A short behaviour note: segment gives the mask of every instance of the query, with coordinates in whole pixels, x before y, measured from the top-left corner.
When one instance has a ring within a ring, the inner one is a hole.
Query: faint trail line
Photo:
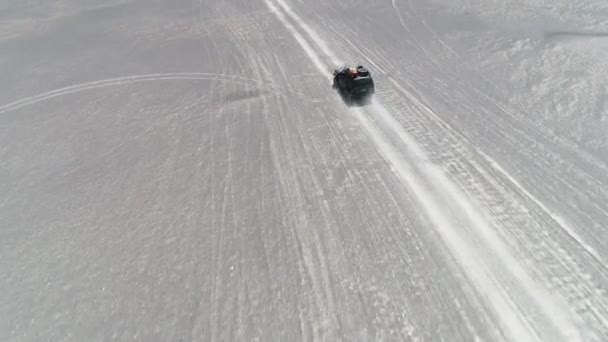
[[[298,92],[288,89],[281,89],[279,86],[255,79],[235,75],[231,75],[210,73],[198,73],[176,73],[154,74],[135,75],[101,80],[78,84],[53,90],[29,97],[24,98],[7,104],[0,107],[0,114],[19,109],[20,108],[53,98],[93,89],[135,83],[159,81],[182,80],[210,80],[235,83],[247,86],[253,86],[262,89],[268,90],[276,94],[280,94],[284,91],[305,98],[310,97]]]

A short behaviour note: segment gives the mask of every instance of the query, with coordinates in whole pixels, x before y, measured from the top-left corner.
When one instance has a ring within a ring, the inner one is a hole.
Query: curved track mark
[[[259,88],[263,86],[268,86],[271,91],[276,94],[281,94],[283,89],[281,89],[276,85],[254,79],[234,75],[230,75],[209,73],[168,73],[164,74],[155,74],[137,75],[115,78],[101,80],[78,84],[50,91],[33,96],[24,98],[7,104],[0,107],[0,114],[19,109],[20,108],[53,98],[87,90],[111,86],[133,83],[174,80],[212,80],[228,82],[237,84],[253,86]],[[307,97],[306,95],[289,89],[284,89],[284,91],[303,97]],[[258,84],[249,84],[253,82]]]

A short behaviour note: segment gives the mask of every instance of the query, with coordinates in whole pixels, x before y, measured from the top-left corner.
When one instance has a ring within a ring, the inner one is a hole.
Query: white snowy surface
[[[241,340],[608,341],[608,110],[605,84],[608,79],[608,4],[601,1],[356,0],[200,0],[28,1],[0,0],[0,194],[0,341],[74,341],[93,340],[148,341]],[[378,88],[373,105],[348,108],[330,88],[332,70],[343,63],[362,63],[371,70]]]

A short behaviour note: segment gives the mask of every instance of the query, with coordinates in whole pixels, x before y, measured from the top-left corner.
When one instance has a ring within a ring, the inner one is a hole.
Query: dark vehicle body
[[[344,67],[334,70],[334,77],[332,87],[337,90],[344,101],[349,105],[356,103],[363,104],[368,103],[375,91],[375,85],[370,72],[365,68],[360,65],[356,67]]]

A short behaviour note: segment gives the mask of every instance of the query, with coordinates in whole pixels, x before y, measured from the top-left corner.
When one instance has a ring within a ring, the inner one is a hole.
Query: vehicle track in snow
[[[571,293],[566,296],[572,306],[577,308],[579,315],[586,315],[587,323],[594,325],[599,334],[604,334],[603,327],[605,323],[606,310],[604,292],[602,287],[605,282],[604,278],[597,279],[599,283],[593,281],[585,285],[578,283],[576,279],[590,279],[592,274],[601,274],[605,267],[603,261],[597,252],[574,234],[569,226],[562,221],[556,220],[556,216],[549,212],[545,206],[536,201],[522,203],[515,201],[515,209],[505,212],[504,205],[505,200],[514,202],[514,195],[508,195],[504,189],[490,187],[486,190],[479,181],[488,177],[488,173],[482,170],[479,165],[463,164],[453,157],[446,160],[445,156],[440,155],[436,158],[441,163],[446,164],[450,172],[467,191],[471,195],[480,201],[480,205],[487,208],[489,212],[494,214],[505,231],[520,227],[516,222],[523,222],[529,224],[529,216],[527,208],[531,205],[539,207],[541,216],[551,216],[549,222],[542,218],[538,221],[534,222],[535,228],[546,227],[547,224],[564,228],[595,260],[591,260],[591,272],[585,272],[580,270],[584,263],[574,261],[570,264],[572,258],[560,247],[563,241],[557,242],[553,238],[550,245],[537,249],[533,249],[530,254],[537,261],[530,266],[543,265],[557,265],[557,267],[548,266],[549,270],[544,277],[561,277],[556,286],[566,293]],[[437,123],[428,123],[424,123],[424,129],[414,128],[412,134],[418,138],[426,136],[430,137],[437,128]],[[423,145],[431,151],[449,151],[448,155],[455,152],[460,154],[465,150],[461,148],[454,149],[458,144],[453,140],[447,142],[448,148],[439,146]],[[522,243],[529,243],[530,237],[524,228],[520,230],[525,233],[519,236],[519,242],[513,243],[511,247],[516,247]],[[403,108],[403,101],[395,100],[396,105],[387,104],[388,109],[399,112],[399,108]],[[513,185],[511,176],[504,174],[501,182],[511,182],[511,187],[519,186],[519,195],[522,195],[521,188],[517,183]],[[550,256],[551,261],[545,260],[545,255],[551,250],[561,251],[556,255],[554,254]],[[418,120],[423,119],[430,113],[423,113],[418,109]],[[406,117],[406,121],[400,122],[407,127],[412,123],[411,117]],[[593,307],[600,311],[595,313],[584,310],[589,307]],[[550,308],[543,313],[548,317],[552,316],[552,312]],[[540,241],[547,241],[547,232],[543,231],[545,235]],[[530,200],[529,192],[522,194]],[[442,127],[446,128],[444,122],[438,122]],[[581,292],[588,293],[582,297]],[[569,274],[566,278],[561,274]],[[485,181],[495,181],[493,178]],[[311,35],[312,39],[316,41],[315,37]],[[420,42],[416,40],[417,44],[421,46]],[[389,65],[382,68],[389,69]],[[406,92],[405,96],[412,96]],[[489,166],[486,159],[485,166]],[[302,30],[308,30],[305,26]],[[426,49],[422,48],[427,55]],[[562,285],[565,280],[566,286]],[[498,170],[504,172],[500,167]],[[393,6],[397,9],[393,1]],[[555,327],[560,327],[557,323]],[[477,179],[474,183],[470,182]]]
[[[324,230],[323,238],[316,237],[315,231],[308,228],[317,226],[312,218],[308,219],[302,223],[297,225],[294,235],[302,252],[302,256],[303,268],[308,271],[302,275],[305,278],[310,278],[314,289],[314,293],[318,294],[313,301],[322,313],[329,315],[321,317],[332,317],[340,321],[346,317],[343,315],[333,316],[335,312],[343,312],[343,310],[337,310],[338,305],[347,305],[334,298],[343,296],[345,291],[354,286],[361,286],[361,280],[354,282],[348,280],[353,274],[347,268],[339,272],[332,278],[329,277],[330,274],[336,274],[336,271],[343,268],[340,256],[346,254],[348,250],[342,250],[336,241],[344,241],[344,236],[340,239],[336,239],[336,235],[331,234],[332,230],[337,225],[332,213],[343,212],[340,210],[330,210],[331,203],[329,207],[320,206],[315,212],[320,213],[326,225]],[[274,101],[270,102],[264,100],[269,106],[269,110],[264,111],[265,113],[272,112],[271,108],[283,106],[284,109],[277,111],[281,114],[277,117],[277,122],[284,122],[285,124],[275,131],[281,133],[271,141],[278,142],[284,141],[290,143],[274,152],[277,160],[286,159],[281,157],[280,151],[284,151],[295,150],[294,156],[286,158],[288,161],[298,155],[304,156],[305,159],[313,155],[325,155],[325,153],[317,153],[311,152],[317,149],[321,150],[326,148],[314,144],[314,141],[303,141],[303,136],[299,134],[295,136],[288,136],[289,132],[295,132],[291,127],[297,127],[308,126],[303,124],[296,125],[287,123],[294,121],[287,113],[297,113],[296,111],[280,101]],[[316,109],[306,114],[296,114],[301,122],[312,120],[316,117],[323,124],[319,124],[315,130],[325,131],[330,128],[336,135],[331,134],[330,144],[334,144],[338,158],[346,165],[353,162],[345,157],[349,155],[344,153],[344,144],[335,144],[340,141],[350,141],[345,135],[342,127],[331,128],[340,122],[332,111],[325,111],[316,113]],[[259,66],[259,70],[266,71],[259,76],[266,77],[274,75],[282,74],[285,78],[271,80],[271,82],[280,84],[283,82],[290,83],[293,78],[288,76],[288,72],[283,73],[283,68],[280,63],[276,60],[274,54],[257,58],[252,57],[254,64]],[[324,181],[311,173],[309,185],[305,186],[303,182],[301,186],[299,182],[292,183],[290,182],[285,183],[283,191],[287,194],[294,194],[294,206],[305,201],[304,189],[307,188],[317,189],[314,193],[324,194],[323,186],[318,185]],[[365,185],[375,178],[375,182],[382,181],[380,184],[386,184],[384,180],[378,176],[377,172],[370,171],[369,173],[365,172],[358,176],[349,175],[346,179],[369,191],[368,196],[364,197],[369,201],[377,202],[377,208],[386,207],[382,203],[384,197],[379,197],[379,193],[372,192],[373,187]],[[411,249],[402,249],[410,252],[398,252],[401,248],[395,250],[405,258],[412,260],[419,259],[420,256],[415,255],[422,252],[421,242],[428,238],[419,237],[418,239],[412,239],[412,243],[419,244],[417,248]],[[420,336],[427,335],[431,332],[425,331],[417,331],[412,326],[420,326],[421,322],[417,318],[414,324],[405,324],[411,328],[407,328],[401,333],[395,332],[395,337],[409,335]],[[296,166],[301,164],[301,161],[290,163],[293,168],[277,167],[278,170],[284,169],[284,173],[279,179],[290,179],[292,171]],[[343,322],[338,324],[325,326],[326,334],[331,334],[337,330],[341,335],[346,333],[346,331],[341,331],[340,326],[346,323]],[[371,205],[363,209],[369,217],[375,219],[382,217],[382,211],[375,214],[372,208],[376,208],[376,205]],[[410,307],[411,315],[415,316],[417,312],[423,308],[413,302],[406,306]],[[315,324],[311,328],[313,336],[320,337],[319,333],[323,329]],[[467,329],[473,332],[480,327],[476,321],[474,329],[469,321]],[[461,319],[467,319],[468,313],[464,311],[460,311],[457,316]],[[396,301],[402,301],[398,293],[393,294],[389,297]],[[398,201],[396,199],[393,204],[397,207],[403,206],[403,198]],[[312,321],[310,317],[299,316],[303,323]],[[328,260],[332,260],[342,267],[328,265]],[[373,321],[380,326],[388,323],[384,320]],[[385,247],[392,245],[391,240],[387,240]],[[243,40],[239,40],[239,45],[247,45]],[[408,225],[401,224],[402,229],[407,229]],[[428,275],[424,275],[421,279],[425,282]],[[336,100],[332,100],[336,105],[341,105]],[[477,334],[487,334],[490,332],[484,331]],[[388,284],[377,284],[385,288]],[[447,296],[452,300],[458,296]],[[358,168],[355,168],[353,172],[359,173]],[[447,289],[443,287],[440,290],[445,292]],[[420,290],[416,290],[416,293],[424,293]],[[433,292],[430,296],[438,294],[438,292]],[[330,258],[327,251],[332,251]],[[251,55],[257,54],[252,50]],[[305,120],[309,115],[313,117]],[[273,120],[266,120],[269,122],[276,122]],[[352,326],[352,322],[349,322],[348,326]],[[274,45],[274,42],[270,42],[269,45]],[[311,164],[313,159],[308,159]],[[302,328],[305,332],[309,329]],[[333,117],[329,121],[327,117]],[[269,72],[274,69],[276,72]],[[379,238],[383,234],[378,234]],[[332,335],[322,335],[325,336],[334,336]],[[400,241],[403,239],[399,239],[395,241]],[[347,278],[343,279],[346,274]],[[426,300],[430,300],[429,296]],[[322,318],[322,322],[326,321]],[[352,119],[346,121],[352,121]]]
[[[231,82],[238,84],[247,86],[249,83],[254,82],[256,88],[261,88],[277,92],[290,90],[281,90],[276,85],[260,83],[260,81],[238,75],[233,75],[210,73],[191,72],[189,73],[174,73],[158,74],[136,75],[93,81],[61,88],[33,96],[28,97],[0,106],[0,114],[16,110],[20,108],[58,97],[73,94],[79,92],[107,87],[112,87],[134,83],[161,81],[192,80],[201,80]],[[303,96],[303,94],[297,94]]]
[[[304,178],[298,177],[294,172],[302,163],[314,165],[314,156],[324,156],[327,152],[318,150],[332,150],[338,159],[332,160],[323,160],[322,163],[343,171],[345,175],[335,175],[341,178],[342,187],[356,189],[362,185],[367,192],[361,195],[376,206],[380,207],[383,200],[368,184],[373,173],[356,168],[350,170],[348,166],[353,163],[343,151],[349,144],[349,138],[344,133],[339,121],[329,111],[314,109],[310,112],[299,113],[299,108],[292,107],[293,99],[278,94],[264,99],[264,115],[274,137],[272,141],[272,156],[275,161],[283,160],[288,163],[276,165],[290,211],[299,217],[291,231],[293,240],[298,244],[301,283],[299,287],[306,288],[311,286],[313,290],[308,300],[300,303],[300,314],[301,332],[303,336],[318,339],[349,334],[360,335],[357,331],[350,332],[341,330],[343,326],[353,327],[352,322],[343,322],[348,317],[340,313],[349,311],[348,307],[338,311],[337,306],[354,305],[354,303],[337,303],[336,296],[355,289],[362,285],[342,278],[346,275],[354,274],[340,260],[347,252],[339,242],[344,239],[339,239],[332,233],[338,224],[335,214],[342,211],[330,207],[332,201],[327,201],[327,187],[312,168],[308,172],[308,176]],[[267,54],[260,54],[258,48],[248,47],[249,65],[257,65],[257,78],[288,86],[293,82],[289,71],[282,61],[278,60],[275,53]],[[293,128],[298,127],[308,127],[310,122],[318,122],[311,133],[320,137],[329,134],[329,146],[320,146]],[[270,34],[262,38],[268,41],[268,49],[276,45],[276,38]],[[383,213],[370,211],[370,217],[381,218]],[[240,46],[247,46],[246,36],[237,41]],[[330,264],[340,264],[341,272],[336,273],[336,267]],[[311,314],[318,311],[322,316],[316,317]],[[383,182],[379,183],[388,191],[388,186]],[[386,323],[381,320],[375,323],[380,326]],[[311,199],[307,193],[314,194]],[[384,236],[378,233],[377,238]],[[383,181],[376,178],[376,182]],[[328,187],[336,189],[341,187]]]
[[[446,169],[477,203],[486,209],[498,223],[501,235],[513,248],[526,255],[523,261],[534,274],[541,270],[541,274],[536,274],[549,286],[549,290],[562,292],[572,307],[601,333],[605,323],[607,298],[603,286],[607,280],[603,275],[605,271],[605,263],[594,249],[588,246],[575,235],[570,235],[571,228],[548,211],[546,207],[517,186],[508,174],[496,172],[495,167],[488,167],[489,160],[473,147],[463,147],[447,128],[446,137],[442,141],[444,145],[430,138],[427,147],[430,151],[452,151],[435,156],[441,164],[446,165]],[[432,132],[441,130],[442,121],[425,123],[425,127],[413,129],[412,134],[418,137],[432,136]],[[406,127],[413,122],[423,120],[434,115],[414,106],[409,108],[416,114],[415,118],[410,117],[403,123]],[[402,108],[403,102],[397,101],[395,108]],[[405,92],[406,98],[414,98],[411,93]],[[564,229],[564,234],[560,234],[557,229]]]
[[[415,101],[419,107],[417,118],[403,115],[401,122],[404,126],[412,126],[412,121],[429,120],[424,116],[430,116],[431,123],[425,123],[425,133],[415,128],[413,134],[418,137],[424,137],[431,142],[430,151],[448,151],[459,145],[454,141],[449,141],[444,147],[436,146],[437,139],[432,139],[438,128],[443,128],[443,132],[449,136],[453,132],[457,132],[457,139],[465,143],[471,151],[468,153],[457,147],[455,156],[464,155],[462,158],[465,172],[450,172],[449,175],[474,175],[460,184],[465,184],[472,179],[482,180],[486,178],[496,184],[492,187],[479,187],[481,183],[473,187],[479,189],[469,192],[480,200],[480,204],[489,208],[491,212],[500,213],[505,227],[512,227],[505,230],[509,236],[514,231],[519,232],[516,245],[533,247],[529,258],[537,259],[532,269],[548,267],[544,277],[550,283],[564,291],[572,306],[594,326],[602,337],[606,332],[605,262],[596,249],[592,247],[578,235],[573,227],[558,214],[553,213],[549,208],[523,187],[513,178],[462,134],[444,121],[427,106],[423,104],[424,99],[416,98],[414,85],[407,85],[411,92],[406,91],[399,83],[407,82],[407,78],[403,77],[400,81],[389,79],[394,84],[396,92],[384,91],[380,95],[383,99],[388,97],[395,111],[408,106],[407,99]],[[529,242],[539,230],[543,232],[538,241],[544,241],[545,248]],[[515,206],[514,211],[504,213],[503,207],[505,202],[514,202]],[[564,229],[566,235],[553,231],[552,228]],[[529,210],[536,208],[534,218],[529,214]],[[559,274],[569,274],[563,279],[559,280]],[[397,93],[405,94],[405,98],[392,95]],[[443,160],[444,156],[437,156],[438,160]],[[493,194],[494,200],[486,195]],[[382,66],[385,70],[392,66]],[[546,255],[551,255],[550,259],[546,259]],[[562,286],[564,280],[568,285]],[[558,274],[558,279],[553,278]],[[496,185],[497,179],[500,185]]]
[[[555,150],[548,152],[555,161],[561,166],[568,165],[568,168],[577,171],[577,176],[582,176],[586,178],[585,189],[599,189],[598,197],[588,197],[590,195],[581,193],[569,180],[576,177],[561,177],[560,180],[571,192],[580,194],[581,196],[590,198],[586,210],[590,210],[589,206],[597,208],[608,219],[607,213],[605,208],[601,208],[596,204],[602,202],[601,198],[605,198],[606,194],[603,190],[603,185],[605,181],[605,172],[595,173],[603,177],[595,179],[595,175],[587,172],[587,168],[578,166],[581,165],[580,157],[590,162],[590,166],[597,167],[602,171],[606,170],[605,164],[589,156],[581,149],[573,148],[571,153],[567,156],[579,159],[576,163],[569,159],[563,159],[564,153],[555,152]],[[517,187],[557,223],[590,254],[601,264],[606,264],[595,248],[590,246],[576,231],[583,228],[580,226],[573,228],[572,224],[565,220],[561,214],[557,213],[550,209],[529,191],[522,187],[520,183],[514,179],[514,177],[505,173],[504,168],[497,164],[493,159],[488,160],[490,166],[495,167],[495,171],[502,173]],[[544,136],[539,140],[532,139],[532,133],[539,136],[538,132],[529,129],[522,130],[515,126],[505,127],[496,120],[493,124],[501,128],[496,131],[503,132],[514,132],[521,133],[523,137],[517,137],[513,139],[513,144],[521,138],[529,140],[535,146],[540,146],[544,148],[551,146],[555,141],[559,141],[558,146],[570,148],[574,145],[568,144],[554,136]],[[441,39],[422,18],[421,21],[424,25],[441,44],[447,48],[458,57],[461,64],[463,63],[462,58],[446,45]],[[496,112],[507,114],[505,117],[515,118],[508,110],[496,102],[495,106]],[[493,103],[484,110],[485,117],[491,118],[495,116],[492,111]],[[413,7],[410,0],[407,5],[414,14],[414,18],[420,17]],[[476,87],[471,88],[477,93],[489,99],[490,98]],[[495,88],[484,76],[474,73],[494,88]],[[537,169],[542,170],[548,166],[539,164]],[[473,112],[477,109],[469,108]],[[583,212],[578,216],[584,216]],[[488,156],[484,154],[486,160]],[[447,126],[451,129],[454,127]],[[594,244],[598,242],[594,240]]]
[[[608,218],[606,209],[598,206],[607,195],[603,185],[606,181],[605,176],[608,170],[605,163],[592,156],[571,142],[552,134],[541,128],[532,129],[533,124],[523,125],[519,124],[518,119],[512,109],[490,97],[476,85],[470,83],[468,86],[478,95],[489,101],[482,110],[483,118],[487,118],[490,124],[499,127],[496,132],[508,132],[517,136],[512,139],[516,142],[525,139],[535,146],[545,149],[539,156],[550,154],[553,163],[544,165],[538,163],[537,170],[543,170],[548,168],[552,165],[558,165],[563,168],[575,171],[575,174],[571,174],[557,178],[571,191],[589,199],[585,210],[589,210],[589,206],[595,207],[601,214]],[[412,5],[411,1],[408,1],[408,7],[412,13],[411,21],[419,20],[440,43],[459,58],[459,64],[472,71],[455,52],[446,45],[432,28],[421,18]],[[571,179],[585,182],[585,189],[592,189],[593,197],[588,194],[581,193]],[[473,71],[474,75],[482,79],[484,85],[496,89],[495,85],[482,75]],[[468,107],[467,111],[475,112],[479,109]],[[571,235],[578,235],[571,229],[567,229]],[[578,213],[579,220],[586,214]],[[589,245],[579,237],[583,245]],[[598,243],[605,239],[600,239],[593,242]],[[502,140],[509,139],[505,136],[501,136]],[[450,77],[455,81],[458,76]],[[529,158],[532,160],[536,159],[541,160],[543,158]],[[554,144],[560,150],[552,148]],[[427,57],[430,53],[424,50]],[[514,111],[523,112],[520,108]],[[449,75],[454,72],[444,72]],[[580,225],[577,229],[584,229]],[[395,6],[396,12],[400,10]],[[504,120],[511,118],[510,122]],[[541,138],[533,138],[538,135]],[[499,170],[505,169],[499,166]],[[448,91],[445,96],[449,96]],[[564,223],[569,226],[572,224]],[[589,239],[593,237],[585,237]]]
[[[0,330],[1,340],[278,340],[406,340],[421,341],[576,340],[563,336],[581,331],[587,341],[606,336],[606,282],[604,234],[588,227],[605,223],[605,166],[571,143],[529,123],[478,74],[466,72],[467,50],[449,47],[454,41],[435,27],[436,21],[415,1],[363,1],[211,0],[169,1],[117,0],[102,8],[68,0],[36,35],[16,29],[11,41],[0,40],[7,57],[0,58],[2,78],[13,80],[0,105],[0,175],[5,198],[0,205],[1,265]],[[377,103],[364,108],[348,108],[330,89],[331,71],[341,62],[368,64],[378,83]],[[575,193],[588,208],[568,208],[551,200],[559,186],[571,200]],[[534,167],[560,164],[567,168],[545,176]],[[31,11],[45,9],[32,2]]]

